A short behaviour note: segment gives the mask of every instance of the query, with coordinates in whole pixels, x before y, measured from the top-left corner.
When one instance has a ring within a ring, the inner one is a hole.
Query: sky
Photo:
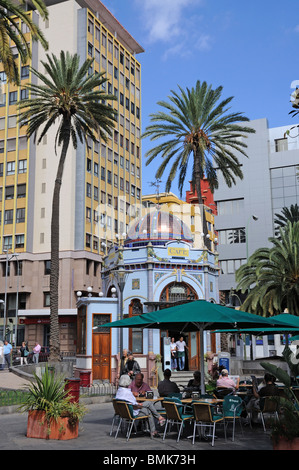
[[[299,20],[298,1],[256,0],[246,1],[236,0],[101,0],[104,4],[146,51],[135,56],[141,64],[142,78],[142,132],[150,122],[150,115],[160,110],[157,102],[171,96],[171,90],[178,91],[178,85],[184,89],[194,87],[197,80],[205,81],[213,87],[223,86],[222,98],[233,96],[230,112],[241,112],[251,120],[263,118],[268,118],[269,127],[292,126],[297,122],[289,115],[291,94],[299,83],[299,63],[298,59],[299,31]],[[161,161],[153,162],[146,166],[145,152],[154,144],[148,139],[143,139],[142,144],[143,164],[142,189],[143,195],[156,192],[151,183],[155,181],[155,173]],[[179,196],[177,182],[174,181],[171,191]],[[166,177],[163,175],[160,191],[165,189]],[[187,175],[185,190],[189,189],[189,180]]]

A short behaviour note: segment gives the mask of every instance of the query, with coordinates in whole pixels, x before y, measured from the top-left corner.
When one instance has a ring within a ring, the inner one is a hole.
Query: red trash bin
[[[71,398],[70,402],[75,403],[79,403],[80,389],[80,379],[78,378],[66,378],[65,381],[65,391],[67,391],[67,396]]]
[[[91,371],[80,371],[80,375],[81,387],[90,387],[91,383]]]

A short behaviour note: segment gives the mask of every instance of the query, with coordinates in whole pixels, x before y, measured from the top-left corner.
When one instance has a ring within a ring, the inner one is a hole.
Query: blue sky
[[[149,115],[159,110],[157,102],[168,97],[171,90],[178,90],[178,85],[184,88],[194,86],[197,80],[206,81],[214,87],[223,86],[223,98],[234,95],[231,111],[244,113],[249,119],[267,118],[270,128],[295,124],[295,120],[288,114],[291,109],[290,98],[293,83],[297,80],[299,85],[299,63],[298,59],[299,41],[299,23],[298,2],[294,0],[279,1],[275,0],[252,0],[248,2],[239,0],[150,0],[101,0],[146,51],[136,57],[142,64],[142,131],[149,123]],[[158,162],[145,167],[145,157],[143,163],[143,194],[155,192],[149,182],[154,181]],[[151,147],[150,140],[143,140],[142,146],[143,154]],[[176,182],[170,190],[179,195]],[[164,190],[166,178],[162,178],[161,190]],[[186,190],[190,186],[187,181]]]

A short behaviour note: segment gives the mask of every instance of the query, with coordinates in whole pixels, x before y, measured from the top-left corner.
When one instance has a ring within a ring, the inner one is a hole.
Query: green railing
[[[0,407],[5,406],[18,405],[24,402],[25,395],[29,393],[25,390],[14,390],[0,389]]]

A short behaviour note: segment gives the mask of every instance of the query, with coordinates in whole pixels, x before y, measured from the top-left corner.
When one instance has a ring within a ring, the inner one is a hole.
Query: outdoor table
[[[156,397],[152,398],[140,397],[136,397],[137,402],[146,402],[144,401],[155,402],[153,403],[160,401],[162,401],[166,398],[164,397]]]
[[[193,401],[200,402],[208,403],[213,404],[218,404],[223,403],[224,400],[223,399],[213,398],[200,398],[196,399],[190,398],[186,398],[188,399],[183,399],[180,401],[184,404],[191,404]]]

